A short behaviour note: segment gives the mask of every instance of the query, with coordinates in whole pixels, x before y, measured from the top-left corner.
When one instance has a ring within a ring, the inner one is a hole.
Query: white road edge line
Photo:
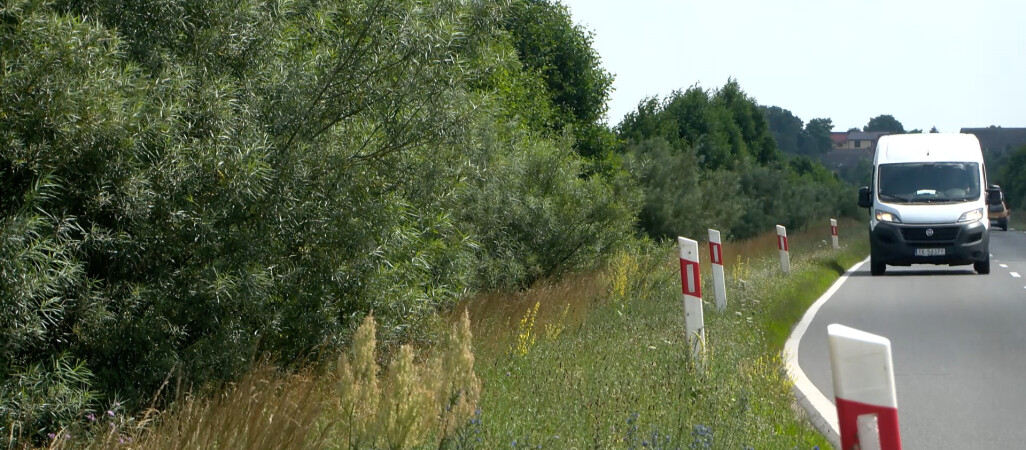
[[[1019,278],[1022,276],[1019,273],[1015,272],[1010,272],[1011,276],[1014,278]]]
[[[837,411],[834,405],[811,381],[800,367],[798,363],[799,346],[800,342],[818,311],[839,289],[852,273],[856,271],[871,259],[867,257],[847,270],[805,313],[790,335],[784,347],[783,354],[786,369],[789,377],[792,381],[796,397],[799,403],[808,414],[815,427],[820,431],[835,448],[840,448],[840,441]]]

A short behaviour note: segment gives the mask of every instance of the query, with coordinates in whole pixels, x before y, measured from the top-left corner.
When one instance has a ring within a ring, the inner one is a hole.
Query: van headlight
[[[890,212],[881,211],[877,210],[876,213],[876,220],[883,222],[902,223],[900,219],[897,215]]]
[[[958,222],[973,222],[981,220],[984,216],[984,212],[983,208],[977,208],[979,209],[972,210],[962,214],[958,220]]]
[[[899,215],[892,212],[882,211],[876,210],[876,221],[888,221],[896,223],[901,223],[901,219],[897,217]]]

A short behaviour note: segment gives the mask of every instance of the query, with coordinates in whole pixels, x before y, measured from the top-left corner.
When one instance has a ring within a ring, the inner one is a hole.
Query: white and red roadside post
[[[714,292],[717,310],[721,312],[725,310],[726,306],[725,277],[724,273],[722,244],[719,230],[708,229],[709,239],[710,260],[712,268]]]
[[[901,450],[891,348],[889,339],[838,324],[830,324],[827,330],[841,444],[843,450],[860,449]]]
[[[687,339],[693,358],[700,361],[705,345],[705,337],[703,307],[701,296],[701,285],[698,246],[697,241],[678,237],[685,316],[685,324]]]
[[[834,249],[839,249],[838,231],[837,220],[835,219],[830,219],[830,224],[832,241],[832,245]]]
[[[785,227],[780,225],[776,225],[778,249],[780,253],[781,266],[783,273],[790,273],[789,254],[788,240]]]

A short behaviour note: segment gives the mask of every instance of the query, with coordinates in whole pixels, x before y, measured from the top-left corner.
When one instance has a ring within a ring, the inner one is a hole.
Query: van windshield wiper
[[[887,201],[911,202],[911,198],[894,194],[880,193],[879,196],[882,201]]]

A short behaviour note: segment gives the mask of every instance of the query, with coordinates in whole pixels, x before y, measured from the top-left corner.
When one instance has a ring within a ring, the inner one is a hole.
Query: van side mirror
[[[872,196],[872,192],[869,187],[862,187],[859,189],[858,200],[858,207],[868,208],[873,205]]]
[[[992,185],[986,189],[987,197],[987,205],[998,205],[1002,204],[1003,199],[1003,195],[1000,186]]]

